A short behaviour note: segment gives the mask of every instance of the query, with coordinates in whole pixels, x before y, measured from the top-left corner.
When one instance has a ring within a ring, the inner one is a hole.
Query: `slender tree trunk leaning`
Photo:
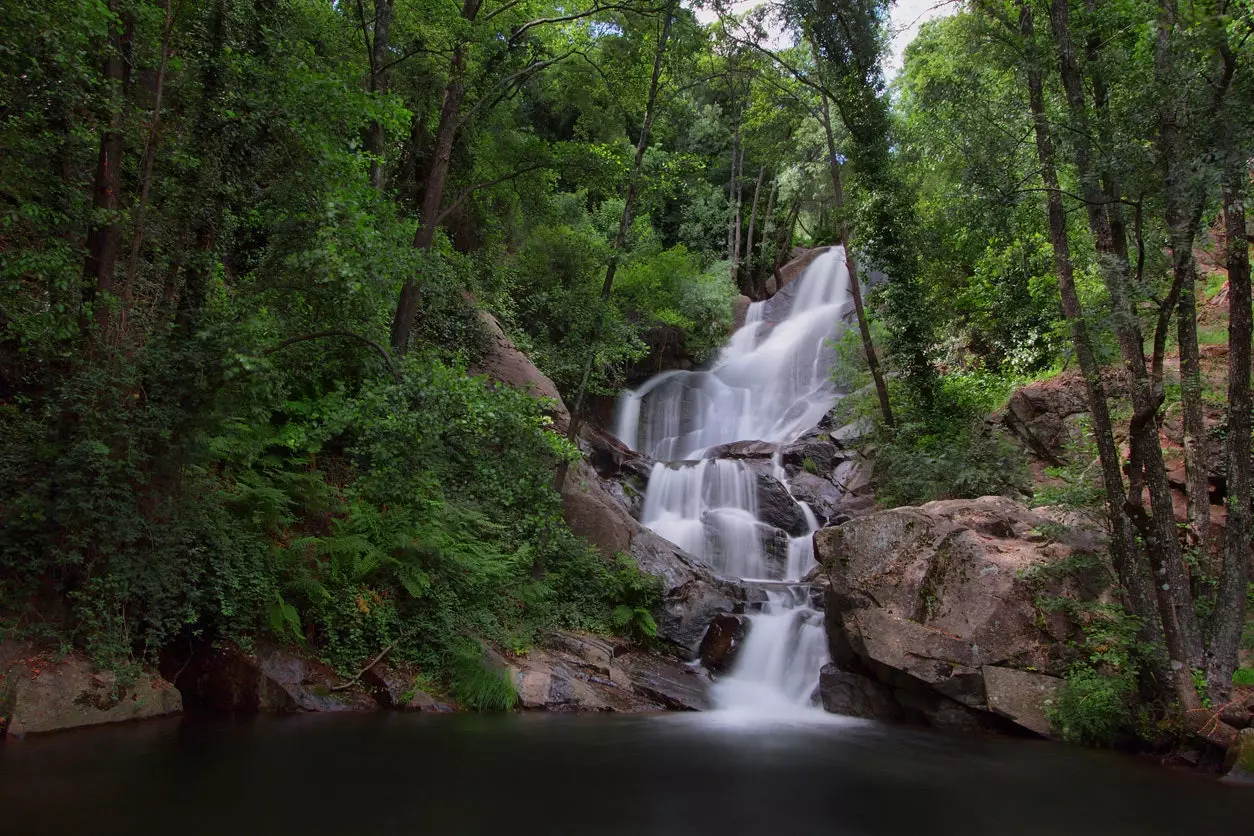
[[[435,145],[424,190],[418,227],[413,244],[416,249],[428,250],[434,241],[444,186],[447,177],[458,124],[461,105],[466,89],[466,64],[468,44],[461,40],[455,47],[450,63],[449,77],[445,90]],[[412,278],[408,278],[402,288],[395,313],[390,341],[394,354],[403,355],[406,351],[417,313],[420,291],[417,282]],[[482,0],[464,0],[460,16],[465,20],[472,21],[478,16]]]
[[[1051,21],[1059,55],[1059,70],[1068,107],[1077,171],[1091,231],[1094,236],[1102,274],[1114,311],[1115,328],[1122,358],[1130,374],[1134,415],[1129,428],[1129,438],[1143,464],[1151,501],[1150,519],[1130,509],[1155,563],[1164,636],[1177,680],[1177,692],[1183,707],[1194,708],[1201,704],[1192,683],[1192,670],[1202,664],[1202,642],[1174,518],[1172,498],[1167,480],[1155,415],[1160,405],[1150,382],[1138,321],[1127,294],[1128,262],[1118,256],[1105,206],[1116,197],[1103,194],[1093,163],[1089,135],[1089,123],[1082,78],[1070,36],[1068,0],[1051,0]]]
[[[731,258],[732,264],[731,269],[733,282],[737,283],[740,265],[741,251],[742,219],[742,183],[744,156],[744,149],[740,134],[740,126],[738,120],[733,145],[740,150],[734,160],[733,173],[733,207],[731,237]]]
[[[657,97],[664,56],[672,25],[675,6],[674,2],[668,7],[657,45],[643,123],[636,150],[619,227],[613,241],[601,292],[597,315],[591,335],[589,349],[572,405],[567,437],[573,442],[577,437],[581,422],[582,408],[612,292],[614,279],[631,224],[640,182],[640,174],[655,114]],[[559,469],[555,487],[559,494],[564,483],[567,467],[564,463]]]
[[[1157,143],[1164,174],[1166,220],[1172,253],[1173,280],[1171,290],[1176,300],[1186,475],[1190,534],[1199,554],[1199,563],[1209,575],[1217,574],[1211,565],[1208,467],[1196,315],[1196,266],[1193,249],[1201,206],[1200,201],[1191,194],[1183,156],[1179,104],[1167,91],[1172,89],[1172,49],[1176,18],[1175,0],[1162,0],[1154,53],[1155,76],[1163,95]],[[1156,332],[1152,374],[1156,393],[1162,388],[1159,342],[1165,335]]]
[[[387,66],[390,44],[390,28],[393,16],[394,0],[374,0],[374,25],[368,29],[364,17],[364,8],[359,0],[358,5],[370,63],[369,80],[369,91],[373,94],[386,94],[389,87],[389,75]],[[365,133],[365,149],[370,156],[369,178],[372,185],[376,190],[383,190],[383,172],[382,161],[384,156],[386,138],[383,126],[376,120],[371,120]],[[372,29],[373,37],[369,34]]]
[[[849,278],[849,288],[854,304],[864,351],[873,380],[885,425],[889,428],[896,426],[889,395],[865,314],[856,262],[849,244],[848,224],[845,215],[845,201],[841,173],[841,164],[837,154],[826,92],[821,92],[821,114],[828,152],[829,169],[833,184],[838,222],[840,244],[844,252]]]
[[[753,276],[754,272],[754,251],[755,231],[761,190],[765,174],[765,166],[760,169],[755,187],[753,200],[746,240],[746,255],[745,264],[741,267],[740,284],[743,293],[748,296],[754,296]]]
[[[1114,440],[1113,425],[1099,366],[1075,285],[1064,208],[1057,175],[1054,149],[1045,103],[1043,82],[1035,40],[1033,14],[1028,0],[1019,0],[1019,30],[1025,47],[1030,108],[1032,112],[1038,158],[1047,197],[1046,205],[1051,244],[1063,311],[1070,327],[1077,360],[1083,376],[1095,440],[1097,444],[1111,534],[1110,546],[1113,564],[1129,608],[1141,620],[1140,639],[1147,648],[1161,644],[1162,638],[1150,573],[1137,548],[1135,534],[1124,508],[1124,489],[1120,468],[1119,452]],[[1159,688],[1178,690],[1178,677],[1170,673],[1165,659],[1157,658],[1154,665]],[[1191,676],[1187,685],[1192,694]]]
[[[135,210],[132,226],[132,237],[126,281],[123,290],[118,330],[119,340],[124,336],[137,277],[139,259],[145,230],[144,226],[151,188],[152,176],[159,136],[165,77],[168,65],[174,20],[172,0],[166,0],[165,14],[158,68],[155,81],[153,112],[141,164],[139,200]]]
[[[1207,663],[1209,695],[1215,705],[1228,700],[1245,618],[1251,544],[1251,416],[1251,375],[1252,349],[1251,272],[1246,227],[1244,192],[1249,176],[1244,157],[1229,161],[1224,177],[1222,205],[1226,236],[1229,291],[1228,422],[1226,444],[1228,513],[1223,563],[1210,638]]]
[[[778,191],[778,179],[773,180],[763,221],[762,229],[755,261],[756,266],[751,275],[753,289],[758,298],[765,298],[765,269],[767,254],[767,244],[771,231],[771,223],[773,219]]]
[[[109,344],[112,339],[111,304],[122,295],[116,277],[116,265],[119,253],[120,227],[118,216],[124,143],[124,114],[126,90],[129,85],[129,63],[126,59],[133,31],[133,20],[127,17],[111,24],[103,72],[109,100],[109,112],[106,125],[101,135],[92,197],[93,217],[87,236],[87,255],[84,268],[84,300],[91,303],[99,344]],[[117,3],[110,3],[110,12],[117,12]]]
[[[791,254],[797,224],[802,202],[799,195],[794,197],[788,215],[777,239],[777,247],[772,272],[775,281],[777,292],[783,282],[781,268]]]

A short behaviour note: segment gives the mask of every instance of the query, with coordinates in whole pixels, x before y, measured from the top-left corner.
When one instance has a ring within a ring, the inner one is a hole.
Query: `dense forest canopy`
[[[521,649],[553,625],[649,637],[656,587],[625,558],[599,554],[564,525],[559,490],[578,452],[579,425],[668,353],[706,363],[732,330],[736,297],[767,298],[796,245],[845,244],[853,275],[880,270],[889,280],[856,297],[858,324],[838,347],[847,409],[873,418],[881,503],[1031,490],[1017,454],[982,423],[1018,383],[1078,366],[1090,408],[1086,465],[1060,474],[1066,500],[1100,515],[1109,529],[1118,603],[1088,617],[1123,643],[1076,674],[1083,687],[1193,708],[1230,690],[1244,623],[1250,550],[1250,294],[1245,202],[1252,148],[1251,9],[1247,2],[1036,0],[955,3],[952,15],[924,25],[895,80],[884,75],[892,5],[884,0],[773,0],[742,10],[664,0],[12,0],[0,12],[0,428],[0,628],[79,646],[115,667],[152,660],[173,641],[278,635],[351,672],[386,647],[489,706],[508,699],[475,685],[482,642]],[[575,413],[570,427],[555,427],[547,404],[474,376],[493,338],[487,313],[553,382]],[[1180,413],[1190,499],[1187,532],[1177,531],[1158,427]],[[1108,398],[1105,368],[1128,375],[1127,398]],[[1221,381],[1203,369],[1206,348],[1224,345]],[[1223,508],[1211,507],[1206,473],[1223,472]]]

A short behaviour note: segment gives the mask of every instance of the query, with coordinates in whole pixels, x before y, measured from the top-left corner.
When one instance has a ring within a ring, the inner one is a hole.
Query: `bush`
[[[1131,719],[1130,705],[1136,694],[1134,679],[1127,673],[1112,675],[1102,673],[1087,664],[1081,664],[1072,668],[1055,702],[1046,706],[1046,716],[1066,742],[1097,746],[1109,746],[1119,732],[1129,724]]]

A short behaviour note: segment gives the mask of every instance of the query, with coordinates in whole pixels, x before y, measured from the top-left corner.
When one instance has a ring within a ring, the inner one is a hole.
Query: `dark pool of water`
[[[705,834],[772,836],[883,834],[997,834],[1254,834],[1254,791],[1116,756],[1019,741],[946,737],[858,722],[758,725],[705,715],[651,717],[545,716],[502,717],[383,715],[351,717],[309,716],[220,723],[170,721],[75,732],[0,745],[0,834],[44,834],[480,834],[566,836]]]

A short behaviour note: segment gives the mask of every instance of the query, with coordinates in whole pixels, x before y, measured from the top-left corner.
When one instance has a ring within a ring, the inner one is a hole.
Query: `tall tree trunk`
[[[837,154],[827,93],[821,92],[821,112],[828,153],[829,170],[833,184],[838,222],[840,244],[844,252],[849,278],[850,295],[853,299],[864,351],[873,380],[885,426],[891,428],[896,425],[887,388],[865,314],[856,261],[849,244],[848,224],[845,211],[845,201],[841,173],[841,164]]]
[[[765,270],[767,251],[767,243],[771,231],[770,227],[773,219],[778,191],[778,178],[772,180],[772,187],[769,194],[768,201],[763,220],[761,235],[758,245],[756,258],[754,260],[755,268],[751,273],[751,282],[756,298],[765,298]]]
[[[123,292],[118,331],[119,339],[124,337],[138,271],[138,265],[145,229],[145,219],[150,196],[152,176],[159,137],[165,78],[169,60],[174,19],[172,0],[166,0],[165,13],[158,67],[154,88],[153,115],[145,145],[140,174],[140,193],[132,224],[132,239],[126,281]]]
[[[110,24],[107,55],[103,70],[109,101],[109,113],[105,129],[101,134],[98,159],[93,188],[93,218],[87,237],[87,255],[84,268],[85,301],[91,302],[99,344],[108,344],[112,341],[111,304],[122,295],[116,277],[116,264],[119,252],[120,226],[118,217],[124,144],[124,119],[125,97],[130,78],[128,55],[133,31],[133,19],[126,15]],[[118,2],[109,3],[110,12],[117,13]]]
[[[754,249],[755,231],[761,188],[764,180],[765,166],[761,166],[755,187],[753,200],[746,240],[746,263],[741,267],[740,284],[743,293],[748,296],[754,296],[753,278],[754,268]]]
[[[1155,417],[1160,404],[1150,382],[1138,320],[1127,294],[1128,262],[1119,256],[1105,207],[1110,198],[1103,193],[1093,162],[1089,138],[1089,122],[1081,74],[1070,36],[1068,0],[1051,0],[1051,21],[1059,55],[1059,70],[1068,106],[1076,164],[1091,231],[1095,239],[1102,275],[1113,307],[1116,333],[1124,363],[1130,373],[1134,416],[1129,428],[1129,438],[1144,466],[1153,515],[1147,519],[1132,513],[1157,565],[1160,616],[1182,706],[1191,709],[1201,704],[1192,682],[1192,669],[1202,664],[1202,642],[1176,528],[1172,498],[1167,480]]]
[[[1251,401],[1251,334],[1252,330],[1251,277],[1244,194],[1249,175],[1243,154],[1228,162],[1223,181],[1223,215],[1226,233],[1229,292],[1228,408],[1226,445],[1228,514],[1223,564],[1212,625],[1207,663],[1209,695],[1216,704],[1226,701],[1230,692],[1245,617],[1251,546]]]
[[[1099,365],[1075,285],[1065,214],[1057,173],[1054,147],[1045,105],[1043,82],[1035,40],[1033,14],[1029,0],[1019,0],[1019,30],[1024,42],[1029,100],[1033,118],[1037,153],[1047,197],[1046,206],[1051,243],[1063,311],[1070,327],[1077,360],[1083,376],[1095,440],[1097,444],[1110,528],[1112,561],[1129,607],[1141,622],[1140,638],[1147,648],[1157,646],[1162,640],[1149,570],[1140,555],[1131,523],[1124,509],[1124,488],[1121,474],[1119,453],[1114,441],[1113,426]],[[1158,658],[1153,665],[1159,688],[1179,686],[1179,678],[1169,671],[1164,659]],[[1187,676],[1188,688],[1192,691],[1191,677]]]
[[[413,244],[416,249],[427,250],[433,243],[459,119],[460,110],[466,87],[465,71],[469,45],[465,40],[456,44],[450,63],[449,78],[445,88],[441,113],[435,144],[425,185],[418,226]],[[413,278],[406,278],[400,294],[391,332],[391,345],[395,354],[403,354],[407,351],[409,340],[416,318],[420,293],[418,285]],[[461,16],[465,21],[473,21],[478,14],[483,0],[463,0]]]
[[[567,437],[572,443],[576,442],[581,424],[582,408],[609,304],[619,260],[625,247],[640,183],[640,176],[653,122],[664,57],[672,26],[677,0],[672,0],[664,12],[665,17],[656,48],[645,112],[618,229],[612,244],[586,359],[570,412]],[[557,469],[553,486],[556,493],[561,494],[568,474],[569,462],[563,461]],[[539,548],[532,566],[532,577],[542,577],[544,573],[544,548]]]
[[[796,228],[802,204],[801,196],[796,194],[791,204],[788,215],[777,239],[777,247],[772,272],[776,285],[776,291],[778,291],[783,282],[781,268],[791,256]]]
[[[364,8],[359,0],[358,8],[362,18],[361,24],[366,41],[370,66],[369,91],[373,94],[386,94],[389,88],[389,73],[387,67],[390,43],[390,30],[394,8],[394,0],[374,0],[374,25],[368,28],[364,16]],[[375,189],[383,191],[383,161],[386,139],[384,128],[377,120],[371,120],[365,132],[365,149],[370,156],[369,179]]]
[[[1172,49],[1177,17],[1175,0],[1161,0],[1159,22],[1154,51],[1155,74],[1163,103],[1159,121],[1158,148],[1164,173],[1165,215],[1172,253],[1173,281],[1170,293],[1176,297],[1185,458],[1190,532],[1200,556],[1200,565],[1210,574],[1214,574],[1210,551],[1210,513],[1207,452],[1196,314],[1196,266],[1193,249],[1197,226],[1200,220],[1201,201],[1193,195],[1185,167],[1179,97],[1166,94],[1175,88],[1172,77],[1173,61]],[[1156,332],[1155,347],[1155,378],[1159,373],[1158,336]],[[1161,387],[1161,379],[1154,381],[1155,387]]]
[[[738,120],[734,141],[734,145],[740,149],[733,170],[733,189],[734,193],[731,237],[732,245],[731,255],[732,265],[731,269],[733,282],[737,282],[740,267],[742,238],[742,185],[744,154],[743,142],[740,133],[740,125]]]

